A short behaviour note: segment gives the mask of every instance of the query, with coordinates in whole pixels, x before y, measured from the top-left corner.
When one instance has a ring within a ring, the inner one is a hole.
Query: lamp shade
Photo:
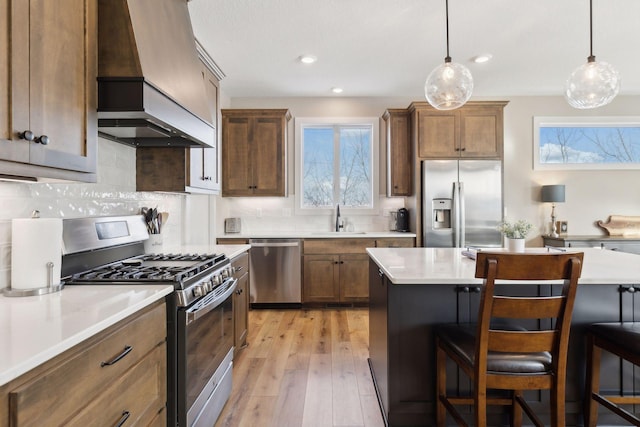
[[[565,185],[546,185],[542,187],[541,196],[542,202],[562,203],[565,202]]]

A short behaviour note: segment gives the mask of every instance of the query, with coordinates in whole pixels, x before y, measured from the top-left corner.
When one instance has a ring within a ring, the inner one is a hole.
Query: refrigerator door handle
[[[464,182],[458,182],[459,189],[458,194],[459,192],[459,225],[460,233],[459,247],[464,247],[466,242],[465,231],[466,224],[465,211],[465,203],[464,186]]]
[[[453,182],[453,201],[452,199],[453,206],[452,213],[453,217],[452,220],[452,224],[454,235],[453,247],[459,247],[460,239],[460,206],[459,189],[458,182]]]

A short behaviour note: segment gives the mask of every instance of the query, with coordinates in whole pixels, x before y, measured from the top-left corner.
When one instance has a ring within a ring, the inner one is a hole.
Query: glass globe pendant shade
[[[451,58],[447,57],[444,63],[433,70],[429,75],[425,83],[425,96],[430,105],[439,110],[450,110],[458,108],[465,104],[471,96],[473,89],[473,78],[468,68],[458,63],[451,62]]]
[[[595,57],[590,56],[587,63],[574,70],[566,83],[565,94],[568,103],[573,107],[579,109],[590,109],[600,107],[608,104],[615,98],[619,91],[620,87],[620,77],[618,72],[609,64],[605,62],[596,62]]]

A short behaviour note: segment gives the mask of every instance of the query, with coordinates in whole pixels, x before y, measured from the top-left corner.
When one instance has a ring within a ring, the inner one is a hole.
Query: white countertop
[[[415,238],[417,234],[408,232],[379,231],[346,232],[324,231],[259,231],[261,232],[227,233],[217,236],[219,238],[231,239],[235,238],[242,239],[283,238],[296,238],[303,239],[320,238],[324,239],[329,238]]]
[[[475,261],[465,257],[461,254],[462,250],[453,248],[371,248],[366,250],[372,259],[381,269],[393,284],[480,284],[483,280],[475,278]],[[589,248],[566,249],[570,251],[577,252],[584,252],[583,267],[579,284],[640,284],[640,255],[608,250]],[[527,252],[547,252],[546,248],[530,248]]]
[[[106,285],[76,286],[66,286],[59,292],[49,295],[26,297],[12,297],[0,296],[0,386],[21,375],[154,302],[162,298],[173,291],[173,285],[160,285],[110,286]]]
[[[41,296],[25,297],[7,297],[0,294],[0,386],[3,385],[94,335],[174,291],[172,285],[107,285],[65,286],[61,292]],[[191,245],[175,247],[177,253],[224,253],[231,259],[250,249],[250,245]]]

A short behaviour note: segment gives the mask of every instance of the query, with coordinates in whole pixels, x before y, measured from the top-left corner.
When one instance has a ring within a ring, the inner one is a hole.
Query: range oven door
[[[177,330],[178,345],[177,358],[178,369],[177,374],[178,426],[213,425],[218,415],[229,396],[231,385],[231,369],[233,350],[233,312],[232,295],[237,286],[237,279],[229,278],[212,292],[188,307],[178,309]]]

